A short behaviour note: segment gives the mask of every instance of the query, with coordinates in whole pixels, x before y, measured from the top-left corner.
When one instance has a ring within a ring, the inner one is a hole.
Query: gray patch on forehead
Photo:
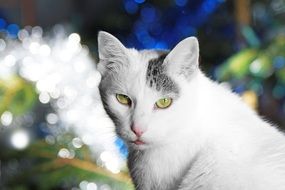
[[[149,62],[147,70],[146,77],[147,85],[152,88],[156,89],[157,91],[161,91],[164,93],[174,93],[178,94],[179,92],[178,87],[174,81],[166,74],[166,69],[164,65],[163,64],[164,60],[167,55],[168,52],[158,52],[159,56],[158,58],[152,59]]]

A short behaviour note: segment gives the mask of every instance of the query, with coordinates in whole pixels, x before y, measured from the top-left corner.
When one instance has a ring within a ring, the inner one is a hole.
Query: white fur
[[[284,135],[268,123],[262,120],[257,114],[241,101],[239,97],[223,87],[207,78],[198,68],[192,73],[190,79],[178,72],[179,68],[171,65],[169,73],[180,89],[179,96],[169,108],[161,110],[154,108],[154,103],[161,98],[161,93],[157,92],[146,85],[146,72],[148,60],[157,56],[155,53],[146,51],[141,52],[125,48],[124,52],[128,67],[118,69],[117,81],[111,81],[110,86],[114,85],[115,89],[108,94],[108,106],[123,124],[117,128],[118,134],[128,143],[130,155],[128,160],[131,174],[138,190],[163,190],[167,189],[192,190],[281,190],[285,190],[285,140]],[[189,63],[191,67],[198,65],[198,42],[191,39],[178,46],[178,51],[193,52],[191,48],[183,49],[188,46],[197,49],[196,54],[192,54],[195,58]],[[145,131],[141,139],[147,144],[138,146],[129,142],[137,138],[130,129],[131,119]],[[134,102],[131,108],[119,103],[115,97],[115,93],[122,93],[128,95]],[[176,60],[186,60],[171,52],[165,60],[175,65]],[[115,41],[113,45],[120,42]]]

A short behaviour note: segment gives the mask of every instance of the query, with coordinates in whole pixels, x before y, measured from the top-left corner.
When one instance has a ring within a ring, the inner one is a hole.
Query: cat
[[[114,122],[116,127],[116,133],[126,142],[129,152],[127,165],[136,190],[285,190],[285,136],[275,127],[262,119],[235,94],[225,87],[207,78],[199,67],[199,47],[198,40],[194,37],[189,37],[181,41],[171,50],[139,50],[127,48],[114,36],[106,32],[101,31],[98,35],[99,62],[97,68],[101,75],[101,81],[99,85],[99,89],[103,105],[107,113]]]

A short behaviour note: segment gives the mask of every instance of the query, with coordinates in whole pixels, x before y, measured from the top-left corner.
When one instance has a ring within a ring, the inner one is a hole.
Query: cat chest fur
[[[182,181],[186,171],[179,169],[182,167],[187,168],[187,166],[183,166],[188,163],[180,162],[175,158],[167,152],[165,150],[161,151],[152,152],[146,151],[143,152],[135,150],[131,150],[129,154],[128,162],[128,166],[135,185],[137,190],[169,190],[178,189],[179,185]]]

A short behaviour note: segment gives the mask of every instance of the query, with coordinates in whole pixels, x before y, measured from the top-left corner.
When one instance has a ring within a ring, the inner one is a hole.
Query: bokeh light
[[[13,147],[20,150],[25,149],[28,145],[30,141],[30,139],[29,135],[26,131],[22,130],[18,130],[14,132],[11,136],[11,143]]]

